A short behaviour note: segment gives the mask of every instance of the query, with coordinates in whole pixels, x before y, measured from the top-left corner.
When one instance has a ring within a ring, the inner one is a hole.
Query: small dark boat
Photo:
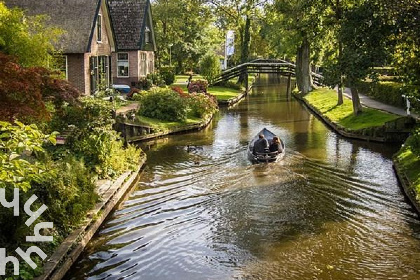
[[[249,160],[255,163],[260,162],[272,162],[276,161],[284,156],[285,152],[285,145],[282,139],[279,136],[283,151],[281,152],[271,152],[267,151],[266,153],[253,153],[253,149],[255,141],[259,139],[259,135],[263,133],[264,136],[268,141],[270,143],[275,135],[275,134],[268,130],[269,129],[264,128],[253,138],[249,144],[248,149],[248,156]]]

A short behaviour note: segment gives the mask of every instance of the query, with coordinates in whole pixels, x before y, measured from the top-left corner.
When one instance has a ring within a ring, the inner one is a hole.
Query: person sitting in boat
[[[283,148],[279,138],[276,136],[274,136],[269,146],[269,151],[272,152],[277,152],[281,153],[283,150]]]
[[[264,136],[263,134],[259,134],[259,139],[255,141],[253,148],[253,152],[254,154],[259,153],[265,153],[268,151],[269,145],[268,141],[267,140]]]

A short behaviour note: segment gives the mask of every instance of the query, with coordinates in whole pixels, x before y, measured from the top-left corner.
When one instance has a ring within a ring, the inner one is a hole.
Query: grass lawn
[[[226,101],[231,98],[237,97],[238,95],[242,93],[242,92],[243,91],[230,88],[228,88],[220,86],[212,86],[208,88],[208,93],[215,95],[218,101]],[[188,92],[187,87],[188,86],[184,83],[188,80],[189,75],[176,75],[176,79],[174,83],[171,85],[180,87],[184,92]],[[203,80],[204,78],[200,75],[194,75],[192,80]],[[249,75],[249,80],[252,82],[255,78],[250,76]]]
[[[381,126],[386,122],[397,119],[401,116],[387,113],[379,110],[364,107],[363,111],[360,115],[356,116],[353,115],[352,101],[344,97],[344,103],[337,107],[337,91],[326,88],[321,88],[313,91],[304,97],[311,105],[315,107],[324,115],[328,117],[331,121],[351,130],[356,130],[370,127]]]
[[[212,86],[208,88],[208,93],[215,95],[218,101],[226,101],[231,98],[237,97],[238,95],[242,93],[242,91],[240,90],[218,86]]]
[[[189,77],[189,75],[176,75],[175,78],[174,85],[178,84],[182,84],[187,82]],[[204,80],[204,79],[201,75],[195,74],[193,74],[193,80]]]
[[[142,116],[137,116],[137,123],[155,128],[159,130],[166,131],[184,126],[193,125],[193,124],[197,124],[203,121],[203,119],[199,118],[193,118],[189,117],[185,122],[163,121],[165,120],[154,119]]]
[[[420,203],[420,158],[412,152],[409,145],[405,145],[396,155],[396,157],[400,165],[407,176],[410,182],[410,187],[412,187],[416,194],[416,200]]]

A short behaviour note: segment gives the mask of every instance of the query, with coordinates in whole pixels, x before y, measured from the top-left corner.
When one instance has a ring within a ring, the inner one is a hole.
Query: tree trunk
[[[313,89],[313,82],[311,73],[312,73],[311,69],[310,56],[310,45],[306,37],[305,37],[297,51],[296,72],[296,79],[298,88],[302,95],[305,95]]]
[[[340,81],[337,87],[338,87],[337,91],[338,95],[338,98],[337,105],[342,105],[343,103],[343,77],[341,74],[340,79]]]
[[[343,78],[343,72],[340,64],[340,81],[338,85],[338,98],[337,105],[339,105],[343,104],[343,89],[344,85]],[[342,39],[338,39],[340,40],[338,44],[338,54],[339,60],[341,63],[342,59],[342,52],[343,46],[341,40]],[[340,16],[341,18],[341,13]]]
[[[355,116],[359,115],[362,111],[362,107],[361,105],[359,96],[358,91],[353,85],[350,89],[351,89],[352,100],[353,108],[353,113]]]
[[[339,84],[338,87],[337,91],[338,95],[338,98],[337,105],[342,105],[343,103],[343,88],[341,84]]]
[[[241,48],[241,58],[239,62],[244,63],[248,62],[249,54],[250,34],[250,30],[251,20],[249,16],[247,16],[246,19],[243,37]],[[246,78],[247,78],[247,74],[246,73],[242,73],[239,77],[238,81],[238,85],[244,83]]]

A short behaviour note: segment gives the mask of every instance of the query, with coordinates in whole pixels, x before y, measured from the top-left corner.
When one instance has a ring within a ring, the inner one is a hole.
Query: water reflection
[[[391,155],[398,147],[346,140],[333,133],[296,101],[286,99],[284,83],[257,85],[247,100],[232,109],[222,112],[211,128],[191,134],[174,136],[143,144],[148,154],[148,161],[139,184],[113,214],[90,244],[82,257],[73,268],[67,279],[382,279],[417,279],[420,265],[417,261],[420,256],[420,226],[416,215],[405,201],[399,189],[392,168]],[[287,155],[278,163],[252,165],[246,158],[247,143],[264,126],[282,137],[286,143]],[[201,147],[192,151],[187,150],[187,144]]]

